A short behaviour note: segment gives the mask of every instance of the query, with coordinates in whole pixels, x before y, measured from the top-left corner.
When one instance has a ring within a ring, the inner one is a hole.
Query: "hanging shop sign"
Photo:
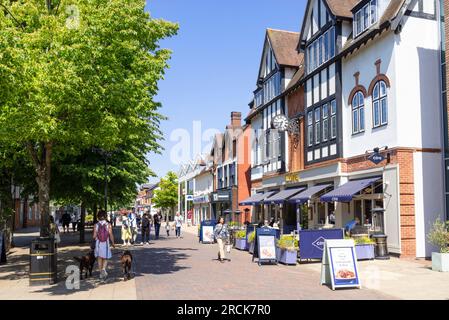
[[[326,239],[344,239],[344,229],[323,229],[321,230],[300,230],[299,234],[301,241],[299,242],[300,250],[300,260],[309,259],[321,259],[323,255],[324,245]]]
[[[263,264],[277,264],[276,255],[276,230],[271,228],[264,227],[262,228],[257,228],[256,230],[255,243],[252,262],[258,257],[258,263],[260,267]]]
[[[337,288],[361,288],[355,251],[355,245],[354,240],[325,240],[322,262],[321,275],[321,284],[330,284],[333,291]]]
[[[189,201],[193,201],[194,199],[193,195],[186,195],[186,200]]]
[[[377,165],[386,159],[385,156],[378,152],[373,152],[368,158],[370,161]]]

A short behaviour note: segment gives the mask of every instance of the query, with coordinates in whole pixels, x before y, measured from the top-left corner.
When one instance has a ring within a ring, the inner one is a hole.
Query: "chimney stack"
[[[235,128],[237,127],[241,127],[241,112],[231,112],[231,126]]]

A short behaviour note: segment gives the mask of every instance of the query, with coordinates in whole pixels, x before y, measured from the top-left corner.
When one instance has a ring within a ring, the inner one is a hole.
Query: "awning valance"
[[[355,194],[359,192],[378,180],[383,179],[380,177],[374,177],[376,178],[371,178],[359,180],[355,180],[347,182],[347,183],[324,195],[319,199],[323,202],[350,202]]]
[[[289,202],[299,204],[303,204],[307,202],[316,194],[327,188],[333,186],[330,184],[326,184],[324,185],[319,185],[313,186],[294,196],[289,199]]]
[[[304,186],[299,188],[296,188],[288,189],[281,191],[273,195],[265,200],[264,203],[269,204],[280,204],[286,201],[293,196],[305,190]]]
[[[270,197],[276,193],[277,192],[268,192],[264,193],[259,193],[255,194],[250,197],[239,203],[239,205],[243,206],[248,205],[258,205],[262,203],[266,198]]]

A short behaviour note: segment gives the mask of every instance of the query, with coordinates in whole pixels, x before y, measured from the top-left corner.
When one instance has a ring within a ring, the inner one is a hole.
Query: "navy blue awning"
[[[258,205],[262,203],[266,198],[270,197],[277,192],[267,192],[265,193],[258,193],[244,200],[239,203],[240,206],[251,205]]]
[[[316,185],[311,187],[296,195],[289,199],[289,202],[298,204],[302,204],[307,202],[316,194],[327,188],[332,186],[332,184],[326,184],[324,185]]]
[[[381,179],[381,177],[374,177],[376,178],[371,178],[359,180],[350,181],[334,190],[320,197],[321,202],[350,202],[353,198],[354,195],[367,187],[373,183]]]
[[[280,204],[286,201],[293,196],[302,191],[306,189],[303,187],[299,187],[301,188],[296,188],[288,189],[281,191],[278,193],[273,195],[265,200],[264,203],[269,204]]]

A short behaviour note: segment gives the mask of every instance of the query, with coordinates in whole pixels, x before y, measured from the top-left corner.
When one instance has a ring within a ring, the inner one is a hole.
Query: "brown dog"
[[[131,275],[130,270],[131,272],[132,262],[133,258],[131,252],[128,250],[126,250],[121,257],[120,261],[121,261],[122,268],[124,276],[124,280],[126,281],[130,279],[131,279]]]
[[[92,276],[92,271],[96,260],[93,249],[87,255],[80,257],[74,257],[74,259],[80,263],[80,277],[82,280],[83,276],[83,272],[85,269],[85,278],[87,278],[89,272],[89,276]]]

